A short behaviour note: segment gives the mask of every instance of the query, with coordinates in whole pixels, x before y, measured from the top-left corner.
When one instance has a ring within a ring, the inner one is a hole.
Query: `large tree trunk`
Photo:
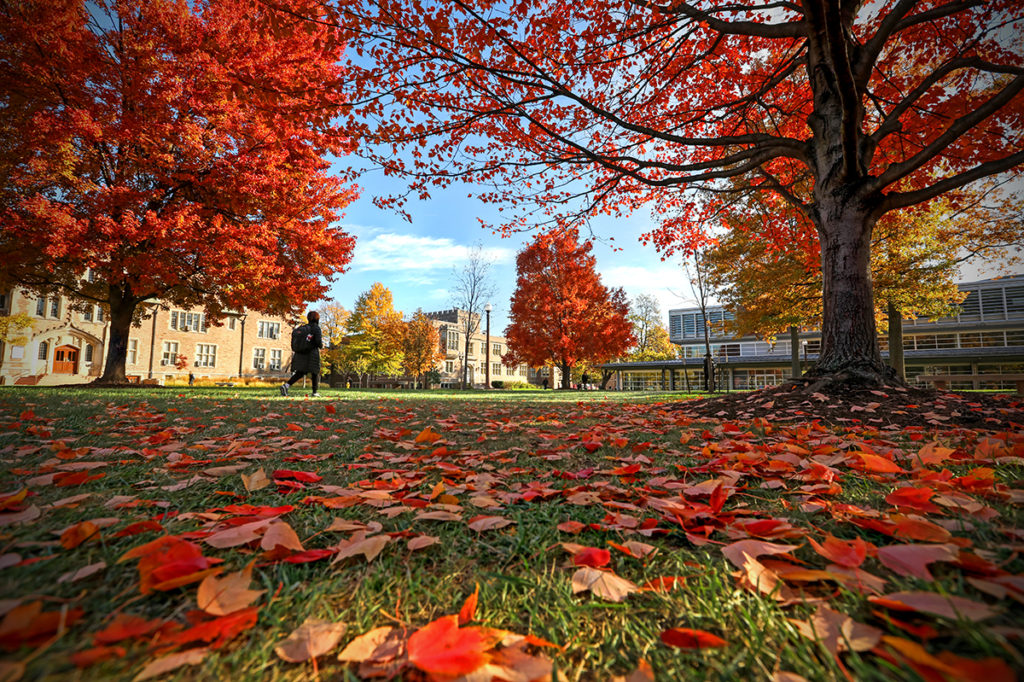
[[[877,339],[870,272],[870,240],[873,223],[867,210],[856,207],[857,201],[838,199],[822,203],[819,215],[819,233],[823,282],[823,318],[821,348],[818,360],[807,375],[819,378],[814,387],[821,388],[831,382],[850,383],[876,387],[899,382],[890,368],[882,362]]]
[[[138,300],[112,289],[109,304],[110,330],[106,360],[103,373],[97,380],[98,383],[127,383],[126,372],[126,359],[130,330]]]
[[[888,328],[889,363],[901,381],[905,381],[905,369],[903,341],[902,313],[892,301],[887,301]]]
[[[561,388],[566,390],[571,388],[571,365],[565,362],[561,363]]]

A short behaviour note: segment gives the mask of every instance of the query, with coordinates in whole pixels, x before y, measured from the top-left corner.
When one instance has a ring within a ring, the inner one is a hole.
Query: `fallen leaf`
[[[336,623],[315,619],[308,619],[295,630],[284,640],[275,647],[274,652],[282,659],[289,662],[296,663],[312,660],[329,652],[337,646],[347,627],[344,623]]]
[[[262,538],[260,544],[261,548],[266,551],[270,551],[280,547],[298,552],[304,551],[302,544],[297,535],[290,525],[285,522],[278,520],[267,527],[267,529]]]
[[[660,637],[663,643],[679,648],[694,649],[714,648],[727,646],[727,641],[707,631],[684,628],[671,628],[661,632]]]
[[[253,562],[241,571],[226,574],[222,577],[211,575],[203,579],[198,588],[197,595],[197,603],[200,609],[211,615],[218,616],[224,616],[250,606],[266,591],[248,589],[252,579]]]
[[[251,492],[263,489],[269,486],[272,482],[266,475],[262,467],[250,474],[241,473],[241,478],[246,491]]]
[[[987,619],[997,614],[998,610],[986,604],[961,597],[943,595],[930,592],[899,592],[878,597],[868,597],[869,601],[878,605],[892,609],[908,611],[924,612],[955,620],[963,619],[975,622]]]
[[[574,595],[586,591],[590,591],[595,595],[609,601],[616,602],[621,602],[631,593],[638,591],[638,587],[630,581],[620,577],[612,572],[589,567],[581,567],[572,577],[572,587]]]
[[[209,652],[208,648],[196,648],[176,653],[173,653],[154,660],[148,664],[133,678],[133,682],[141,682],[170,672],[187,665],[197,665],[203,661]]]
[[[97,573],[105,569],[107,565],[103,560],[86,566],[79,569],[62,574],[57,580],[58,584],[73,582],[84,579]]]
[[[407,650],[409,663],[423,671],[437,675],[456,676],[471,673],[488,661],[486,641],[476,628],[459,628],[457,615],[443,617],[421,628],[410,635],[407,645]]]
[[[928,569],[928,564],[940,561],[951,562],[957,560],[959,548],[954,545],[945,544],[935,545],[922,545],[905,544],[880,547],[877,554],[879,561],[889,569],[901,576],[912,576],[931,582],[934,578]]]
[[[818,641],[834,656],[843,651],[866,651],[875,647],[881,639],[882,631],[870,626],[854,621],[846,615],[819,604],[815,613],[809,621],[789,620],[802,635],[813,641]]]

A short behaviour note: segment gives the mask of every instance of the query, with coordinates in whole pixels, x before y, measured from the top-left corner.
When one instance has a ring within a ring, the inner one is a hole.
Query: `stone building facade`
[[[185,378],[191,373],[197,378],[225,382],[242,377],[278,380],[287,375],[291,359],[290,340],[292,320],[245,311],[231,314],[215,324],[199,309],[183,309],[167,303],[148,304],[140,326],[130,328],[125,374],[133,381],[164,381]],[[25,343],[0,343],[0,384],[26,383],[45,385],[84,383],[99,377],[104,367],[109,336],[109,325],[103,307],[98,305],[72,305],[67,297],[38,297],[19,288],[0,292],[0,315],[24,313],[33,319],[32,329],[24,333]]]
[[[509,368],[501,362],[501,356],[508,351],[507,341],[503,336],[490,334],[490,353],[487,346],[488,340],[485,323],[478,315],[458,308],[424,313],[439,330],[446,355],[439,368],[442,387],[456,387],[460,385],[460,376],[466,348],[465,343],[466,320],[471,315],[476,324],[477,332],[470,337],[467,379],[470,385],[483,388],[486,384],[488,361],[490,365],[490,381],[523,382],[541,386],[545,378],[549,379],[549,385],[553,387],[558,385],[560,375],[555,368],[531,368],[524,364]]]

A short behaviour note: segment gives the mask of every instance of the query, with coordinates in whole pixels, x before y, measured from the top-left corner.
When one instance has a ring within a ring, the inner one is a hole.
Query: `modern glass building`
[[[1024,274],[961,284],[959,288],[968,294],[956,316],[936,319],[905,319],[903,342],[908,383],[922,385],[919,376],[927,374],[973,374],[977,379],[953,384],[952,389],[1014,389],[1013,385],[985,379],[985,374],[1024,373]],[[705,352],[703,329],[706,323],[710,332],[711,349],[717,365],[719,390],[747,390],[778,384],[791,376],[791,343],[788,336],[771,344],[753,337],[735,337],[726,332],[726,324],[732,314],[717,306],[708,308],[706,322],[698,308],[669,310],[669,337],[679,348],[679,360],[636,363],[613,363],[605,366],[616,371],[619,386],[625,390],[695,390],[702,384],[702,365]],[[799,334],[799,352],[804,368],[816,360],[820,349],[820,331],[810,330]],[[883,359],[888,357],[888,340],[879,338]]]

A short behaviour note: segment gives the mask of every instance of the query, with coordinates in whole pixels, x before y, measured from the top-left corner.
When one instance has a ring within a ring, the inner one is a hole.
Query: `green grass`
[[[329,547],[349,534],[323,531],[336,518],[382,523],[384,532],[437,535],[440,543],[412,553],[398,537],[371,563],[359,557],[331,565],[329,559],[302,565],[265,561],[258,548],[215,549],[196,541],[231,572],[256,559],[254,581],[265,590],[257,623],[197,666],[176,672],[180,679],[284,680],[312,678],[313,665],[280,662],[272,649],[308,616],[348,623],[341,645],[375,627],[401,622],[413,629],[457,610],[479,584],[478,623],[555,641],[562,649],[547,653],[568,680],[602,680],[628,673],[646,659],[661,679],[769,679],[781,669],[815,680],[919,680],[909,666],[893,665],[871,652],[841,654],[841,664],[789,622],[812,614],[813,605],[785,606],[739,586],[718,544],[744,538],[735,521],[778,518],[820,541],[826,531],[846,540],[859,536],[879,546],[901,542],[808,507],[799,481],[783,477],[783,489],[760,487],[783,442],[805,446],[811,438],[836,451],[874,447],[916,452],[929,438],[839,430],[815,436],[797,426],[740,425],[740,434],[681,419],[662,407],[680,394],[537,391],[322,391],[324,397],[310,400],[298,386],[287,400],[272,389],[214,388],[51,389],[0,388],[0,496],[28,486],[42,515],[37,521],[0,527],[0,552],[39,562],[0,569],[1,599],[44,600],[45,608],[81,607],[85,617],[39,654],[30,647],[5,652],[7,662],[28,660],[26,679],[130,679],[154,656],[148,642],[128,643],[126,657],[78,670],[69,661],[70,653],[91,647],[91,636],[117,611],[183,622],[195,605],[196,585],[139,596],[136,562],[117,563],[119,556],[158,534],[114,538],[119,528],[163,513],[200,514],[234,503],[296,507],[282,518],[294,528],[307,549]],[[935,582],[893,574],[872,557],[863,568],[888,580],[886,591],[930,590],[1000,605],[1003,613],[980,624],[903,613],[898,618],[935,627],[937,635],[923,644],[933,655],[946,650],[971,659],[997,658],[1020,670],[1024,657],[1005,629],[1022,625],[1012,601],[996,602],[966,580],[973,575],[952,564],[931,564]],[[566,541],[599,548],[632,540],[654,544],[658,552],[642,561],[612,550],[612,570],[637,584],[662,576],[684,576],[686,586],[669,592],[638,592],[619,604],[572,592],[570,555],[558,545]],[[954,535],[1005,571],[1019,575],[1024,565],[1006,531],[1020,528],[1020,455],[997,467],[999,488],[968,493],[999,515],[970,518],[975,530]],[[712,544],[694,546],[676,523],[647,505],[650,496],[679,499],[680,490],[730,471],[739,472],[741,489],[725,503],[724,512],[740,512],[711,535]],[[427,499],[440,486],[461,505],[463,522],[416,520],[416,506],[387,517],[369,502],[331,510],[313,498],[332,498],[338,489],[385,490],[399,480],[407,498]],[[817,500],[888,512],[885,495],[902,485],[921,485],[922,477],[879,477],[837,465],[843,492]],[[247,493],[239,474],[205,475],[206,469],[244,463],[244,471],[286,469],[316,472],[324,479],[293,493],[268,487]],[[913,637],[877,617],[865,596],[827,583],[811,583],[808,591],[834,608],[897,637]],[[708,630],[729,642],[721,649],[690,651],[666,646],[658,636],[670,626]],[[101,462],[103,478],[66,488],[32,480],[70,462]],[[97,541],[64,550],[55,533],[75,522],[116,516]],[[935,466],[945,491],[965,492],[951,480],[985,464],[966,460]],[[611,512],[657,521],[658,534],[651,538],[609,523]],[[949,431],[936,437],[960,453],[974,453],[979,434]],[[515,524],[477,534],[464,521],[478,514],[499,514]],[[324,679],[356,679],[356,669],[337,663],[332,653],[317,662]],[[772,540],[802,546],[794,554],[812,570],[826,567],[802,536]],[[76,583],[57,583],[60,575],[103,560],[106,570]],[[205,522],[196,516],[162,521],[170,534],[198,532]],[[442,434],[448,455],[412,441],[427,426]],[[556,528],[569,519],[599,526],[574,536]],[[485,490],[503,506],[496,510],[474,506],[473,495]],[[91,496],[75,508],[54,508],[52,503],[79,493]],[[574,490],[600,496],[593,504],[575,504],[568,498]],[[53,456],[65,448],[89,448],[73,461]],[[115,495],[134,496],[137,506],[110,508]],[[529,501],[517,497],[532,486],[552,491]],[[641,462],[635,475],[613,475],[610,469]],[[201,479],[179,491],[164,489],[197,476]],[[592,453],[580,444],[589,440],[601,442]],[[575,480],[569,475],[589,469],[595,472]]]

